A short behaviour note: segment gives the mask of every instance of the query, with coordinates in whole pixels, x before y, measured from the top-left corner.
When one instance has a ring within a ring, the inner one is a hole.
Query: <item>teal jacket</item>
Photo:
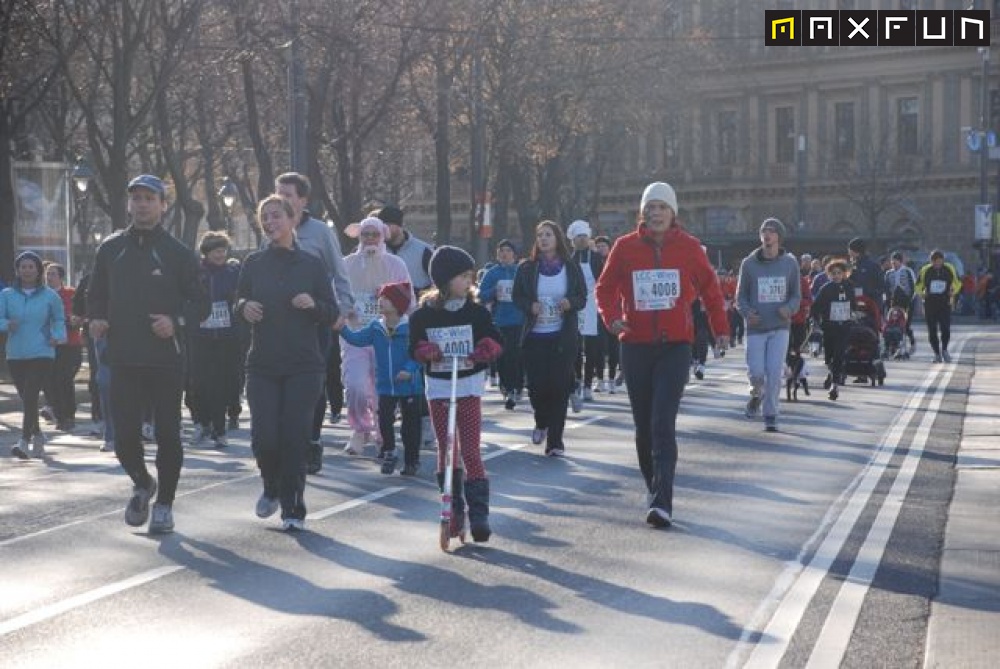
[[[19,285],[3,289],[0,293],[0,331],[7,332],[6,353],[7,360],[20,359],[55,358],[55,349],[51,342],[55,340],[60,343],[65,343],[67,336],[64,307],[60,296],[50,288],[41,285],[29,295]],[[17,323],[16,330],[12,332],[10,326],[12,321]]]

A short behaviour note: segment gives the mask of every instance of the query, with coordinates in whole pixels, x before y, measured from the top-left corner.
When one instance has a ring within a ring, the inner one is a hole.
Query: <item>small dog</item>
[[[798,389],[801,387],[806,396],[810,395],[807,378],[801,374],[805,364],[805,361],[798,352],[794,352],[789,354],[787,361],[788,375],[786,381],[786,397],[788,401],[794,402],[798,402]]]

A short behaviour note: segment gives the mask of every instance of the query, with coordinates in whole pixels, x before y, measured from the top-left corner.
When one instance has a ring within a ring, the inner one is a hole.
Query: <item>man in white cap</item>
[[[578,313],[579,330],[582,339],[576,365],[577,391],[571,397],[571,405],[574,412],[579,412],[582,407],[582,401],[593,401],[592,388],[595,374],[599,385],[603,382],[605,355],[604,336],[598,326],[598,315],[595,294],[595,287],[604,265],[604,257],[591,248],[591,226],[587,221],[577,219],[567,227],[567,237],[573,245],[573,258],[580,266],[586,282],[587,300],[585,308]]]

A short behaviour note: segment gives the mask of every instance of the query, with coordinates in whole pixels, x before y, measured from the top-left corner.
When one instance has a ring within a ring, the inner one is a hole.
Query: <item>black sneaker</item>
[[[666,511],[657,507],[650,507],[646,515],[646,522],[650,525],[657,528],[669,528],[672,524],[672,519],[670,514]]]
[[[391,474],[394,472],[397,461],[395,453],[390,451],[383,454],[383,456],[380,470],[382,474],[387,475]]]
[[[507,397],[505,404],[505,409],[509,411],[515,410],[516,404],[516,400],[514,394],[510,393]]]
[[[400,473],[401,476],[416,476],[419,470],[419,463],[411,463],[409,464],[405,464]]]

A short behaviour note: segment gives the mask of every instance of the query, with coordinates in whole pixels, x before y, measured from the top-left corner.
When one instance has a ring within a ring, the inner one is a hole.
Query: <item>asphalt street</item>
[[[625,394],[600,394],[569,420],[566,459],[547,458],[529,441],[533,421],[525,403],[508,413],[494,390],[484,399],[484,450],[491,479],[493,539],[443,552],[438,548],[438,496],[433,479],[433,451],[423,450],[419,477],[382,476],[374,459],[340,454],[349,432],[342,426],[327,426],[325,470],[309,480],[307,532],[283,534],[276,519],[258,520],[252,511],[260,489],[245,419],[226,450],[188,448],[175,511],[177,531],[161,538],[125,525],[121,515],[131,487],[112,454],[98,452],[99,441],[84,434],[53,436],[47,461],[18,462],[6,456],[20,416],[12,411],[0,416],[0,560],[0,664],[6,667],[358,667],[434,667],[457,663],[465,667],[910,667],[922,665],[955,474],[955,457],[978,348],[999,331],[964,325],[955,330],[952,365],[933,365],[925,342],[910,361],[890,362],[884,388],[848,385],[835,403],[818,387],[824,374],[818,361],[810,360],[814,391],[782,406],[781,433],[771,434],[742,414],[746,391],[742,348],[710,362],[706,378],[688,385],[679,421],[680,459],[675,497],[675,526],[663,532],[645,525],[644,489],[635,460],[632,423]]]

